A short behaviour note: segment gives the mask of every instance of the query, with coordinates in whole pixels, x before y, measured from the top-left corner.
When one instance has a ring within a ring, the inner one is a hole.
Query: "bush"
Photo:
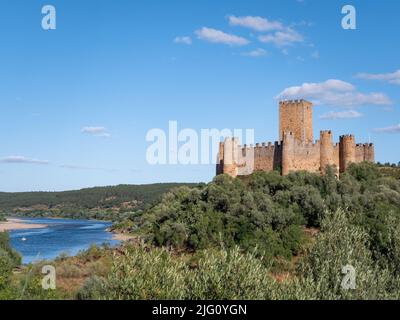
[[[0,290],[4,289],[9,283],[10,275],[11,275],[14,264],[11,258],[5,250],[1,249],[0,250]]]
[[[276,282],[269,276],[268,262],[264,262],[251,253],[243,254],[238,247],[229,250],[205,251],[196,268],[190,271],[187,281],[187,299],[212,300],[254,300],[273,299],[275,290]]]
[[[96,276],[93,276],[86,280],[84,284],[77,294],[77,299],[80,300],[99,300],[106,299],[108,293],[106,290],[107,284],[105,278]]]
[[[9,241],[9,237],[8,233],[4,232],[0,232],[0,297],[9,298],[13,297],[14,291],[12,287],[11,289],[10,282],[10,278],[12,274],[13,268],[14,268],[21,263],[21,258],[19,254],[15,250],[11,248]]]
[[[343,211],[329,214],[322,222],[322,232],[317,236],[315,244],[307,253],[305,259],[299,266],[298,271],[299,279],[292,290],[292,298],[300,299],[398,299],[400,295],[400,278],[393,276],[389,268],[382,268],[373,260],[368,241],[368,234],[361,228],[352,224]],[[343,276],[342,268],[348,265],[354,267],[356,278],[356,289],[346,289],[342,287]]]
[[[135,247],[129,246],[124,248],[121,255],[117,254],[114,257],[114,262],[112,270],[107,278],[105,283],[103,299],[131,300],[168,299],[183,299],[185,296],[184,286],[185,274],[187,270],[184,263],[174,258],[164,249],[149,250],[145,245]],[[103,287],[99,281],[91,280],[91,283],[87,284],[86,291],[80,295],[91,298],[99,297]],[[90,286],[95,288],[94,295],[89,295],[88,289]]]
[[[84,299],[114,299],[133,300],[144,299],[148,300],[181,299],[263,299],[275,296],[273,288],[277,283],[270,277],[265,263],[252,254],[243,254],[237,247],[231,250],[207,250],[201,253],[198,261],[194,266],[184,259],[173,255],[164,249],[155,248],[151,249],[142,244],[136,247],[130,246],[125,247],[121,255],[115,255],[114,265],[109,275],[105,278],[93,277],[87,281],[79,293],[77,298]]]

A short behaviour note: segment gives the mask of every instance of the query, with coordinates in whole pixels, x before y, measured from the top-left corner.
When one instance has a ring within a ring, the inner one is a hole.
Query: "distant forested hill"
[[[162,194],[174,188],[182,186],[189,186],[193,187],[197,184],[171,183],[158,183],[160,184],[138,185],[123,185],[103,187],[96,187],[72,191],[56,192],[32,192],[10,193],[0,192],[0,212],[7,214],[37,216],[59,216],[77,218],[85,217],[98,218],[107,218],[112,214],[136,211],[144,209],[159,200]]]

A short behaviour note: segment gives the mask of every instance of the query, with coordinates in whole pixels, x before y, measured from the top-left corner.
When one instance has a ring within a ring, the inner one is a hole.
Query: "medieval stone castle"
[[[238,138],[226,138],[224,142],[220,143],[217,167],[217,174],[227,174],[233,177],[251,174],[255,171],[266,171],[279,170],[283,176],[293,171],[304,170],[311,172],[325,174],[328,166],[334,166],[337,176],[346,170],[350,163],[359,163],[365,161],[374,162],[375,155],[373,144],[356,144],[354,135],[342,135],[339,142],[334,144],[332,131],[321,131],[319,140],[314,141],[312,113],[312,103],[304,100],[291,100],[279,102],[279,141],[246,146],[240,146]]]

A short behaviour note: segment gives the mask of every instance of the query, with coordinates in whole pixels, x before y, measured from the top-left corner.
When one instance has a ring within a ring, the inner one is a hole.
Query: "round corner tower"
[[[238,175],[238,170],[237,159],[239,148],[239,140],[236,138],[226,138],[223,147],[224,148],[223,152],[224,156],[223,163],[223,173],[235,177]]]
[[[283,133],[282,142],[282,147],[283,145],[282,154],[282,175],[286,175],[290,173],[290,172],[293,168],[293,162],[295,159],[295,135],[291,132],[286,131]]]
[[[325,174],[328,166],[336,166],[337,170],[339,170],[339,164],[335,156],[335,148],[333,142],[333,135],[331,130],[326,130],[328,131],[321,131],[320,134],[320,170],[322,174]]]
[[[348,167],[351,163],[355,163],[356,161],[356,148],[355,139],[354,135],[344,135],[340,137],[339,147],[340,167],[340,172],[345,172]]]

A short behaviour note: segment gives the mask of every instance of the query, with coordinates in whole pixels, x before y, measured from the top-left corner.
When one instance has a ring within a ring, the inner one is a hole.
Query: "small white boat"
[[[21,241],[26,241],[27,240],[24,236],[22,239],[21,237]]]

